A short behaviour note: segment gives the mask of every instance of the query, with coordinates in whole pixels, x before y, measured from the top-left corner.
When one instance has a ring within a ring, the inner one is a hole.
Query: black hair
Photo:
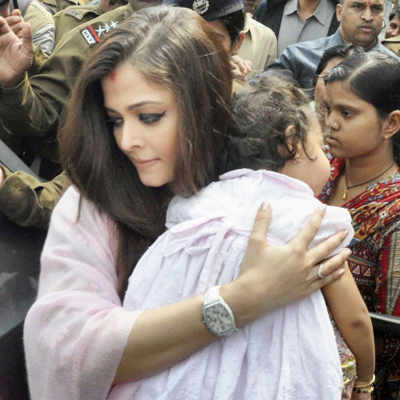
[[[232,46],[240,39],[240,33],[244,30],[245,16],[243,10],[239,10],[224,17],[218,18],[217,20],[221,21],[227,30],[229,34],[231,40]]]
[[[389,17],[389,21],[390,21],[396,16],[399,20],[400,18],[400,7],[396,7],[396,9],[391,12]]]
[[[278,171],[284,166],[287,161],[295,158],[300,143],[306,155],[307,153],[305,145],[309,123],[304,107],[310,105],[310,99],[302,90],[290,81],[276,75],[266,72],[260,80],[251,87],[235,95],[232,104],[232,111],[235,124],[234,134],[229,139],[227,144],[228,162],[225,170],[240,168],[263,169]],[[289,126],[293,127],[289,136],[286,132]]]
[[[338,57],[344,58],[351,54],[355,52],[360,52],[364,51],[362,47],[351,44],[340,44],[326,49],[321,58],[316,70],[315,75],[315,82],[319,76],[322,72],[331,59]]]
[[[400,110],[400,62],[390,55],[373,51],[368,52],[362,51],[354,53],[346,58],[343,62],[331,70],[324,79],[326,84],[338,81],[342,81],[347,83],[350,89],[356,96],[369,103],[375,108],[380,118],[384,119],[393,111]],[[392,139],[395,161],[400,162],[400,135],[397,133]]]

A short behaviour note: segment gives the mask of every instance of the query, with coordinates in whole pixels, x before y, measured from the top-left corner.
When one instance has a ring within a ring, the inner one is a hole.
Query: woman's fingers
[[[347,248],[344,248],[337,254],[329,259],[325,260],[323,263],[323,274],[324,278],[322,280],[328,278],[329,282],[330,275],[336,273],[334,272],[339,272],[340,276],[344,271],[343,266],[346,261],[351,254],[351,250]],[[318,279],[321,280],[318,276],[318,271],[315,271]]]
[[[320,209],[319,209],[310,217],[305,225],[295,237],[289,242],[289,246],[290,246],[299,251],[306,251],[314,238],[320,226],[326,211],[325,207]]]
[[[343,275],[345,271],[344,266],[347,259],[351,254],[351,252],[348,248],[344,248],[337,254],[329,259],[325,260],[323,263],[317,264],[314,267],[310,272],[312,276],[311,280],[312,282],[310,285],[310,293],[323,287],[331,283],[339,278]],[[318,273],[320,270],[320,275]],[[321,264],[322,268],[320,269]]]
[[[263,203],[259,208],[256,215],[246,252],[241,264],[241,271],[242,273],[250,269],[256,268],[262,268],[268,261],[266,256],[267,242],[267,235],[271,219],[272,210],[270,206]]]
[[[344,230],[338,232],[309,250],[307,255],[308,261],[311,265],[318,264],[329,257],[340,245],[346,237],[348,232]]]
[[[257,212],[252,232],[250,238],[254,240],[262,240],[264,245],[266,244],[266,239],[271,219],[272,211],[270,205],[265,203],[262,203]]]

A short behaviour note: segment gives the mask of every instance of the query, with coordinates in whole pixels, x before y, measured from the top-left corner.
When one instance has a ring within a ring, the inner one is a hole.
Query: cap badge
[[[208,0],[194,0],[193,3],[192,7],[194,11],[201,15],[207,12],[209,8],[210,5]]]

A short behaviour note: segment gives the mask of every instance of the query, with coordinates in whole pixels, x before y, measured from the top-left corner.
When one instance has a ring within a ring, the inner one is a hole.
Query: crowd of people
[[[390,332],[374,332],[368,311],[400,316],[400,163],[400,61],[396,46],[399,41],[399,12],[383,0],[248,0],[119,0],[83,1],[25,0],[0,4],[0,134],[0,211],[14,223],[48,231],[42,254],[38,296],[27,315],[24,327],[24,347],[31,400],[223,399],[326,399],[379,400],[400,399],[400,338]],[[17,156],[33,171],[12,164]]]

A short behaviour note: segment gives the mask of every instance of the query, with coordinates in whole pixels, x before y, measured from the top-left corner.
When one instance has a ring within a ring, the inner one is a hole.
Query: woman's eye
[[[351,116],[351,112],[345,109],[342,109],[341,111],[341,115],[345,118],[349,118]]]
[[[111,127],[113,129],[119,128],[123,124],[123,120],[122,118],[110,117],[109,117],[107,121],[107,122]]]
[[[143,113],[139,114],[139,120],[144,123],[147,124],[152,124],[158,122],[165,114],[165,112],[161,113]]]

